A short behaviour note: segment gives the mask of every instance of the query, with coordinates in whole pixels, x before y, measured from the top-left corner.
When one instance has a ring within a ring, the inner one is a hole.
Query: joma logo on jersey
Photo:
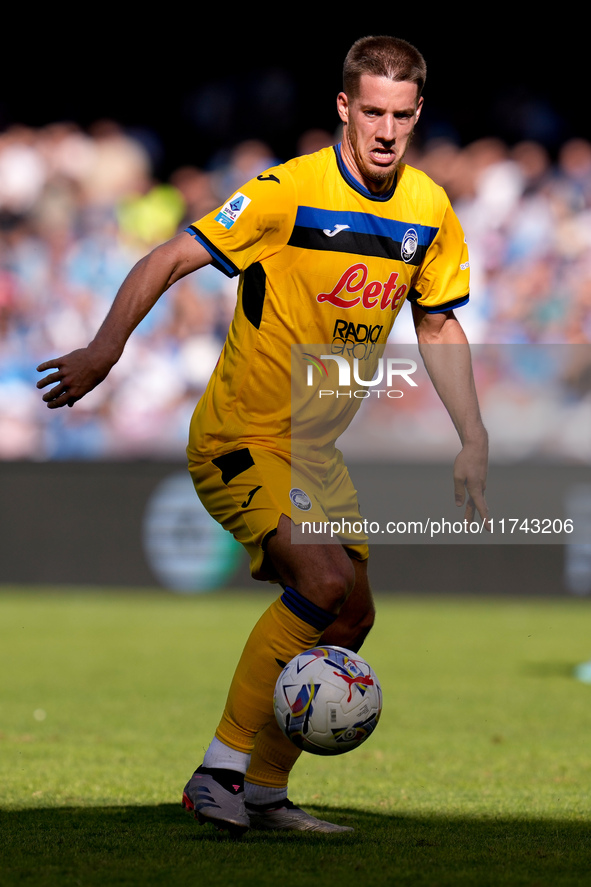
[[[394,310],[398,307],[407,289],[407,284],[402,284],[397,287],[399,272],[392,272],[385,283],[378,281],[368,281],[369,272],[367,266],[361,262],[353,265],[345,271],[331,292],[318,294],[316,298],[319,303],[328,302],[338,307],[347,309],[352,308],[360,304],[367,309],[378,307],[383,310],[389,307]],[[347,294],[353,297],[348,299]]]

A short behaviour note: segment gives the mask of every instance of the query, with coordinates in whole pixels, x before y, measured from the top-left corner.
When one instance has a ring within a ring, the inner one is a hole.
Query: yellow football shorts
[[[250,557],[251,574],[256,579],[266,580],[275,578],[264,563],[266,543],[275,532],[282,514],[287,515],[302,530],[301,541],[313,544],[329,541],[345,546],[350,556],[365,561],[369,552],[356,493],[340,451],[334,450],[333,458],[325,463],[298,461],[294,464],[287,454],[260,448],[249,447],[235,450],[204,464],[189,463],[189,469],[198,495],[208,512],[244,546]]]

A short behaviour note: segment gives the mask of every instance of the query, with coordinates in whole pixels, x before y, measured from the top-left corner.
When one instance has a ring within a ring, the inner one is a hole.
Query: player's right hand
[[[43,400],[49,409],[54,409],[66,406],[71,407],[103,381],[112,367],[112,362],[97,359],[96,355],[88,347],[76,350],[64,356],[46,361],[37,367],[37,371],[42,372],[53,369],[57,370],[42,378],[37,384],[36,388],[41,389],[49,385],[55,386],[43,395]]]
[[[465,505],[465,519],[469,524],[473,521],[477,511],[485,528],[490,532],[490,518],[488,506],[485,497],[486,481],[488,462],[488,437],[485,431],[478,441],[465,444],[456,458],[454,465],[454,476],[455,502],[458,507]]]

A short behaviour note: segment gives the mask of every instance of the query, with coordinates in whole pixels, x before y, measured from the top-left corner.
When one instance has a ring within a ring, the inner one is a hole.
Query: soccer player
[[[189,468],[198,494],[212,515],[242,543],[250,555],[252,576],[278,583],[283,590],[254,627],[241,656],[218,728],[202,763],[186,785],[182,801],[201,819],[239,834],[250,827],[343,832],[351,829],[316,819],[287,800],[288,777],[300,752],[281,733],[273,717],[272,695],[281,667],[299,652],[321,643],[359,649],[374,621],[374,607],[367,573],[368,541],[360,536],[336,545],[315,536],[314,545],[306,541],[299,528],[303,520],[359,517],[356,495],[327,423],[325,440],[299,440],[297,455],[292,453],[290,391],[291,345],[332,342],[338,329],[379,328],[378,344],[384,344],[404,300],[410,301],[419,344],[431,378],[459,434],[462,447],[454,466],[455,497],[471,521],[476,509],[486,521],[487,436],[480,416],[466,337],[453,311],[469,299],[469,262],[463,232],[443,190],[403,161],[422,108],[426,67],[422,55],[407,42],[391,37],[368,37],[356,42],[347,55],[337,109],[343,128],[342,143],[272,168],[240,188],[224,205],[150,253],[130,271],[94,340],[86,347],[40,365],[39,371],[53,370],[37,386],[54,385],[43,397],[50,409],[71,406],[103,380],[120,357],[130,334],[167,288],[187,274],[211,262],[227,276],[240,275],[236,311],[218,364],[193,416],[188,446]]]

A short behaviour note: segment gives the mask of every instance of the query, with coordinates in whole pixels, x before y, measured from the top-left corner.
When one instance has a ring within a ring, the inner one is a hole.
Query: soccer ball
[[[382,693],[378,679],[368,663],[357,654],[341,647],[326,646],[311,649],[298,655],[285,666],[276,683],[274,698],[275,716],[282,731],[298,748],[319,755],[337,755],[354,749],[366,740],[377,726],[382,706]]]

